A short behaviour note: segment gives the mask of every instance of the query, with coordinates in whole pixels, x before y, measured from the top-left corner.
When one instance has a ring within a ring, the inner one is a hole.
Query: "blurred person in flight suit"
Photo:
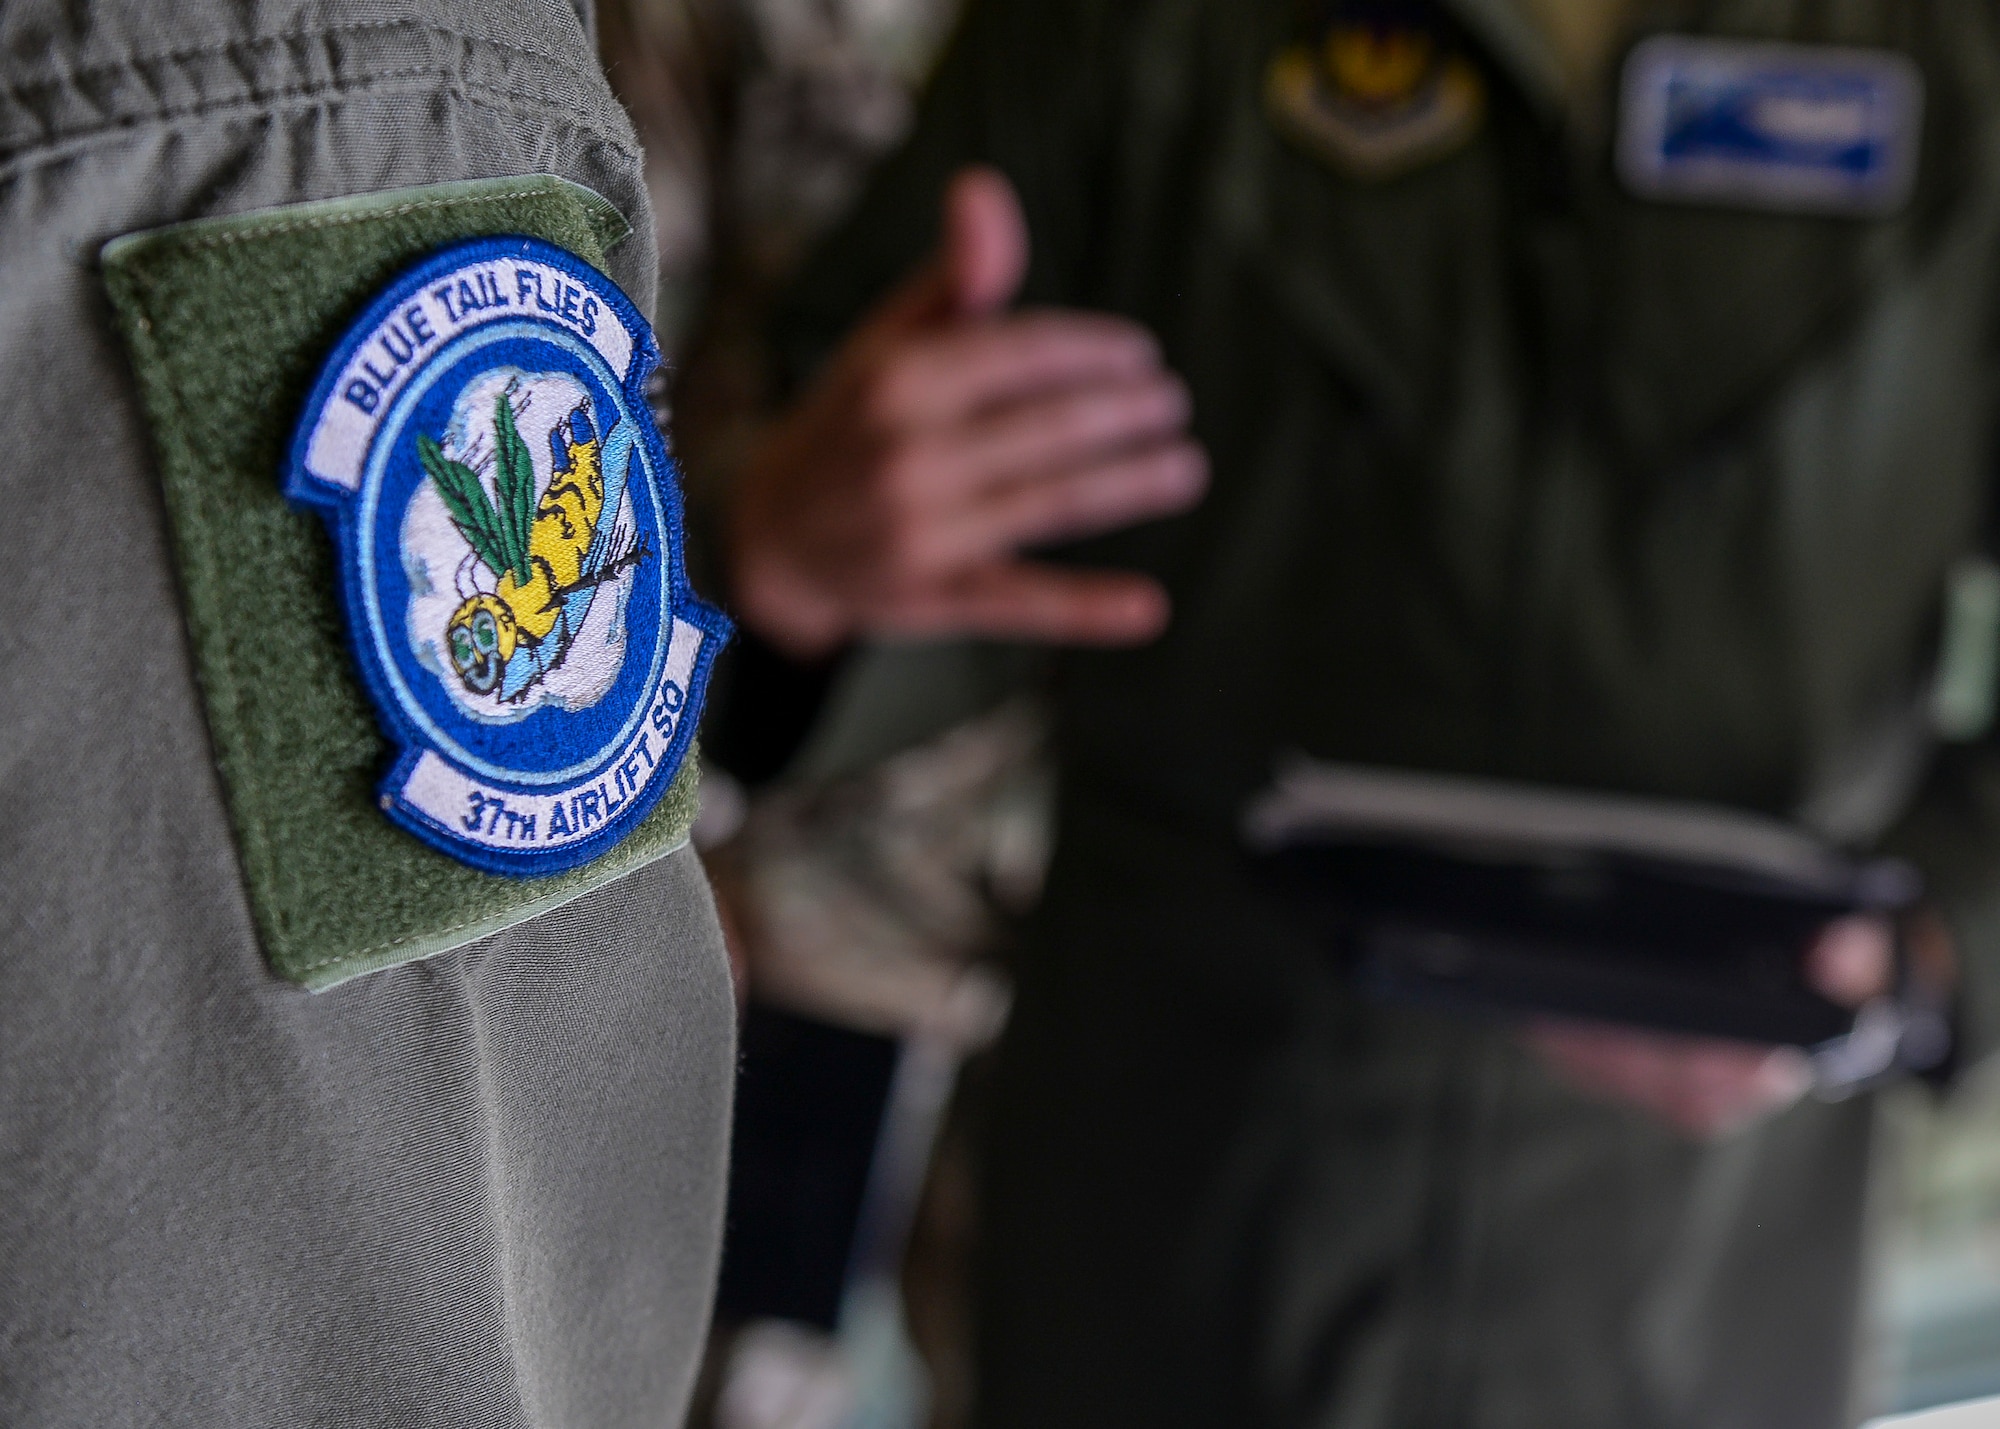
[[[912,138],[801,280],[780,333],[803,389],[735,477],[725,544],[727,590],[747,627],[806,662],[866,637],[961,636],[1057,642],[1058,845],[1005,1044],[987,1195],[980,1409],[986,1424],[1836,1425],[1852,1420],[1872,1105],[1804,1100],[1799,1060],[1749,1046],[1561,1023],[1515,1027],[1367,1004],[1245,873],[1237,829],[1279,754],[1722,804],[1786,817],[1850,848],[1899,850],[1922,867],[1931,900],[1903,932],[1927,969],[1958,961],[1961,1057],[1990,1047],[1996,844],[1990,632],[1955,573],[1977,568],[1991,471],[1992,284],[2000,258],[2000,30],[1972,3],[1628,7],[1608,1],[996,0],[975,5],[944,60]],[[1858,1005],[1888,979],[1888,929],[1854,920],[1815,942],[1806,972],[1828,997]]]
[[[699,666],[641,685],[645,649],[712,650],[723,629],[684,589],[670,467],[641,422],[656,260],[637,143],[596,62],[590,4],[556,0],[232,4],[21,1],[0,9],[0,415],[7,509],[35,535],[9,561],[17,602],[0,702],[0,1204],[0,1421],[8,1425],[662,1425],[680,1422],[700,1358],[719,1252],[735,1038],[727,962],[709,888],[686,837],[695,797],[688,737],[700,706]],[[432,700],[434,725],[514,769],[489,732],[533,729],[531,758],[576,756],[592,736],[577,720],[645,717],[644,760],[594,763],[589,842],[564,844],[556,795],[463,784],[438,748],[422,756],[457,801],[428,823],[392,752],[397,705],[363,677],[364,655],[389,662]],[[385,525],[385,541],[418,543],[379,572],[422,601],[442,551],[471,617],[358,633],[340,583],[371,579],[348,547],[285,493],[359,452],[354,422],[381,420],[370,442],[413,513],[451,482],[459,518]],[[384,388],[410,391],[419,377],[456,403],[453,423],[392,436]],[[559,620],[522,597],[558,565],[572,579]],[[503,531],[490,520],[496,481],[520,503]],[[496,709],[497,638],[517,685]],[[354,439],[293,448],[329,420]],[[582,548],[575,522],[633,543]]]

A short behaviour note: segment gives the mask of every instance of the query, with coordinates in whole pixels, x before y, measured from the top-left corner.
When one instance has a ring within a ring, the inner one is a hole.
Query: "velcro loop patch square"
[[[187,625],[254,918],[276,973],[317,991],[369,971],[445,952],[538,914],[685,845],[696,802],[694,760],[686,760],[666,795],[627,837],[592,862],[539,879],[494,877],[430,848],[381,817],[376,786],[392,755],[347,647],[333,548],[320,520],[286,501],[282,484],[291,433],[319,367],[343,330],[388,280],[439,245],[486,235],[527,235],[599,267],[627,225],[605,199],[550,175],[428,187],[202,221],[117,239],[103,251],[103,269],[151,427],[179,567]]]

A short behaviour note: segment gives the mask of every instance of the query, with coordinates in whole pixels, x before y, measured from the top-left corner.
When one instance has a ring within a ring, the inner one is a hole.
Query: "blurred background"
[[[2000,1395],[2000,1074],[1989,1062],[1946,1102],[1915,1091],[1897,1101],[1893,1114],[1903,1134],[1896,1139],[1898,1162],[1890,1178],[1898,1191],[1887,1212],[1891,1225],[1875,1303],[1890,1389],[1887,1410],[1906,1412]]]
[[[928,730],[882,729],[878,711],[854,707],[852,668],[799,669],[743,641],[715,699],[722,719],[708,732],[700,842],[724,896],[743,1003],[742,1057],[725,1262],[696,1423],[727,1429],[945,1429],[966,1423],[972,1398],[970,1306],[983,1057],[1007,1017],[1006,929],[1034,901],[1046,853],[1050,797],[1035,701],[1016,695],[994,706],[985,690],[1022,687],[1022,670],[943,669]],[[911,123],[914,96],[954,21],[955,0],[615,0],[600,7],[601,41],[609,73],[646,142],[662,269],[658,332],[669,362],[656,398],[688,477],[696,529],[772,397],[759,333],[774,297]],[[2000,1396],[2000,1072],[1987,1067],[1945,1102],[1916,1086],[1893,1094],[1873,1318],[1886,1416]],[[1951,1422],[2000,1422],[1997,1405]]]

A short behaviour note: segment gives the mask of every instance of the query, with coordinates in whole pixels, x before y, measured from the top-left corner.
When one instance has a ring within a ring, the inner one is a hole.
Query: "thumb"
[[[1024,276],[1029,254],[1029,235],[1019,201],[1009,181],[995,168],[980,166],[961,170],[952,181],[944,197],[943,239],[939,256],[948,274],[950,296],[959,317],[983,316],[997,310],[1013,297]]]
[[[1823,928],[1808,953],[1807,979],[1820,994],[1843,1006],[1855,1008],[1890,991],[1894,981],[1894,931],[1886,918],[1868,915],[1850,915],[1838,919]]]
[[[996,168],[977,166],[961,169],[948,185],[943,199],[940,243],[932,256],[881,304],[869,326],[882,336],[899,335],[993,313],[1011,299],[1026,271],[1029,241],[1025,219],[1011,184]]]

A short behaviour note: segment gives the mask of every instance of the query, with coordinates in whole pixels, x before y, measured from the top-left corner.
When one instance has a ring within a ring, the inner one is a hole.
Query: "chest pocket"
[[[1657,470],[1758,405],[1807,354],[1838,343],[1887,271],[1921,251],[1948,226],[1969,185],[1978,57],[1993,47],[1984,22],[1947,5],[1845,7],[1837,17],[1773,15],[1724,0],[1675,17],[1679,32],[1908,55],[1923,75],[1924,115],[1915,192],[1897,212],[1877,220],[1634,198],[1614,176],[1609,132],[1586,154],[1573,153],[1495,63],[1485,64],[1486,116],[1477,136],[1457,152],[1388,180],[1359,179],[1285,141],[1252,100],[1254,57],[1245,56],[1244,96],[1219,181],[1221,213],[1284,311],[1391,424],[1425,430],[1462,394],[1452,387],[1482,320],[1498,323],[1521,394],[1591,408],[1591,422],[1621,460]],[[1623,67],[1613,64],[1603,79],[1605,112],[1616,113]]]
[[[1725,430],[1759,406],[1803,359],[1838,348],[1864,319],[1870,296],[1925,259],[1966,201],[1979,76],[1964,67],[1993,46],[1987,23],[1962,5],[1922,4],[1776,7],[1720,0],[1686,8],[1671,33],[1702,37],[1721,51],[1750,54],[1768,40],[1796,46],[1791,55],[1907,56],[1922,77],[1916,177],[1910,197],[1880,218],[1828,216],[1803,197],[1790,212],[1781,192],[1742,204],[1634,198],[1602,159],[1593,166],[1574,211],[1583,250],[1574,271],[1588,276],[1594,327],[1586,350],[1595,358],[1602,415],[1621,455],[1649,468],[1670,465],[1709,434]],[[1639,83],[1643,50],[1635,46],[1626,66],[1606,79],[1608,89]],[[1620,113],[1628,96],[1607,92],[1607,112]],[[1783,174],[1745,181],[1780,186]]]

